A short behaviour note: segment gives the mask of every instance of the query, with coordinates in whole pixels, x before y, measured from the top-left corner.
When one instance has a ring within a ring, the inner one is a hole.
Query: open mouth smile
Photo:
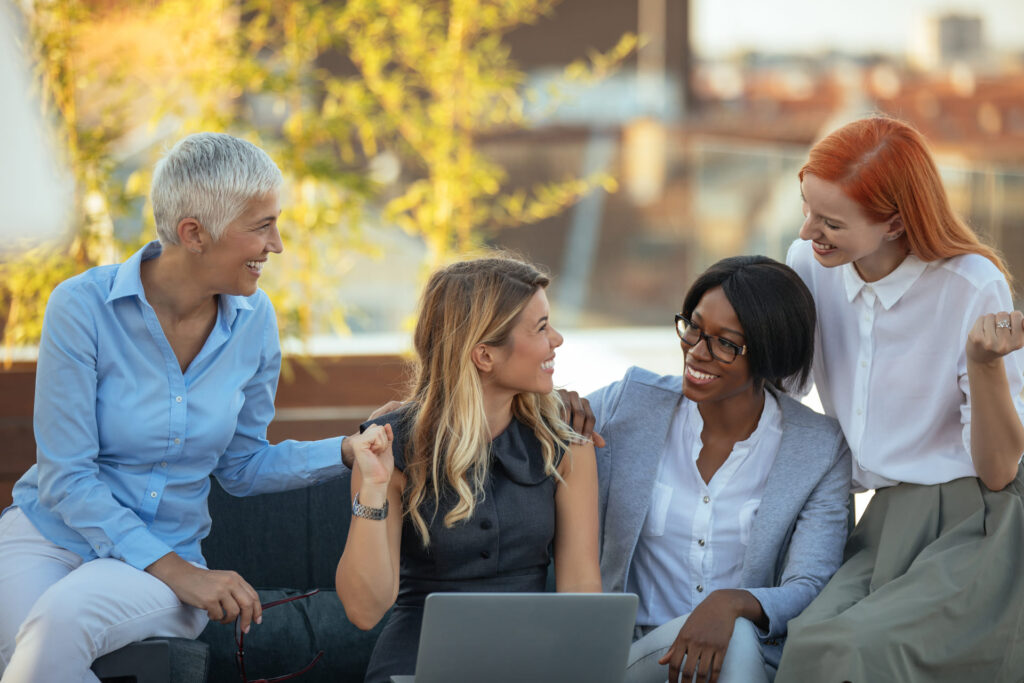
[[[719,376],[699,371],[689,365],[685,365],[685,373],[688,380],[695,384],[702,385],[707,384],[717,379]]]
[[[837,247],[828,243],[825,243],[816,241],[812,241],[812,247],[815,252],[820,255],[826,255],[831,253],[835,251]]]

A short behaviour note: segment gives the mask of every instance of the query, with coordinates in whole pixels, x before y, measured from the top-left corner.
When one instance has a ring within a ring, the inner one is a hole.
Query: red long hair
[[[838,184],[844,193],[860,205],[866,217],[873,222],[883,222],[900,213],[911,253],[926,262],[969,253],[982,255],[996,265],[1009,282],[1012,278],[1000,255],[991,247],[983,243],[976,234],[952,209],[937,168],[923,136],[909,124],[893,118],[877,116],[855,121],[834,131],[814,146],[799,173],[800,181],[807,172],[827,182]]]

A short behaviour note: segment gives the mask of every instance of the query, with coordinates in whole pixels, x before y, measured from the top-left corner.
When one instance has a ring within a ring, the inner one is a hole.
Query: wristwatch
[[[385,499],[383,507],[378,508],[362,505],[359,501],[357,492],[352,504],[352,515],[372,520],[383,520],[387,517],[388,511],[388,501]]]

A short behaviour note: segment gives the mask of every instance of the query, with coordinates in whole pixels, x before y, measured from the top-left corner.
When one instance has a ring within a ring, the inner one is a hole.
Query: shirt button
[[[695,589],[699,592],[703,592],[704,588],[702,584],[698,584]]]
[[[856,408],[856,413],[858,416],[863,414],[863,410],[859,408],[857,410]]]
[[[167,463],[166,461],[162,461],[160,464],[160,465],[162,468],[166,468],[167,467]]]
[[[703,539],[699,539],[698,542],[699,546],[703,547],[704,545],[705,547],[705,540]]]
[[[175,401],[178,403],[181,403],[183,399],[182,398],[180,395],[175,397]]]
[[[704,496],[702,500],[706,504],[710,502],[710,497],[708,496]]]
[[[492,522],[489,520],[483,520],[480,525],[480,528],[484,530],[488,530],[492,528]]]
[[[174,438],[174,444],[176,445],[180,444],[180,438]]]
[[[157,493],[156,491],[152,491],[150,494],[151,498],[156,498],[158,494]]]
[[[480,557],[484,559],[489,559],[490,556],[490,552],[485,550],[480,553]]]
[[[861,364],[860,364],[862,368],[866,368],[867,366],[867,362],[865,361],[861,361]]]

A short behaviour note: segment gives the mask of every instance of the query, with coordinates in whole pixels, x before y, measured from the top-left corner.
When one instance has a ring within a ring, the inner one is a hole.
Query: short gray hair
[[[156,165],[151,190],[151,198],[158,237],[163,245],[178,244],[177,226],[184,218],[195,218],[215,240],[219,239],[227,225],[239,217],[251,200],[279,190],[283,177],[278,167],[262,149],[244,140],[226,134],[214,133],[197,133],[180,140]]]

